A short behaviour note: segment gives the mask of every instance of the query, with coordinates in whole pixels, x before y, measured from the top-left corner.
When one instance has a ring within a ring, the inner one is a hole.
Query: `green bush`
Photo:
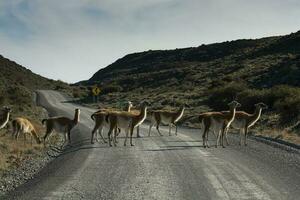
[[[215,110],[227,110],[228,108],[227,103],[235,99],[242,104],[241,110],[252,113],[254,110],[254,104],[259,102],[263,102],[268,105],[269,109],[280,114],[280,118],[282,123],[291,122],[289,121],[297,120],[300,112],[300,88],[283,85],[275,86],[271,88],[267,89],[249,89],[246,85],[242,84],[236,84],[232,83],[227,85],[216,88],[210,92],[211,94],[206,102],[209,106]]]
[[[280,113],[280,115],[281,123],[285,123],[292,122],[296,120],[299,120],[300,106],[300,96],[295,96],[291,95],[279,100],[274,104],[274,109],[275,107],[276,111]]]
[[[253,112],[254,108],[254,104],[258,103],[259,102],[263,102],[268,105],[270,105],[269,90],[264,89],[262,90],[251,89],[247,89],[237,94],[237,101],[241,103],[242,105],[241,109],[246,111],[247,112]]]
[[[207,95],[209,95],[209,97],[207,101],[205,101],[205,103],[215,110],[223,110],[228,109],[228,108],[227,104],[231,101],[237,98],[238,94],[248,89],[246,84],[242,83],[229,83],[229,84],[212,89],[207,92]]]
[[[32,92],[28,89],[26,87],[20,86],[11,86],[6,89],[6,96],[8,100],[9,103],[14,105],[23,106],[28,106],[32,104],[33,102],[32,96]]]

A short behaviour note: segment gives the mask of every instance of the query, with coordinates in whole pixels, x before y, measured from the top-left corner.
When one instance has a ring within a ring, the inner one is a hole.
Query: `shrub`
[[[206,93],[210,95],[208,99],[205,103],[209,105],[212,108],[217,110],[221,110],[228,109],[227,104],[231,101],[237,98],[238,94],[248,89],[245,83],[230,83],[229,84],[219,87],[213,89],[208,91],[208,92]]]
[[[264,89],[262,90],[251,89],[247,89],[247,90],[240,92],[237,99],[242,105],[241,109],[246,111],[249,112],[253,112],[254,108],[254,104],[258,103],[259,102],[263,102],[268,105],[270,104],[265,100],[269,98],[265,98],[269,95],[269,91]]]
[[[115,92],[119,92],[122,91],[122,87],[121,86],[113,85],[109,85],[102,87],[101,95],[102,94],[106,94]]]
[[[268,105],[270,110],[280,113],[280,119],[282,123],[286,123],[298,119],[300,111],[300,88],[296,87],[292,87],[287,85],[283,85],[275,86],[271,88],[267,89],[253,89],[247,88],[247,86],[243,84],[235,84],[231,83],[231,84],[219,87],[211,91],[210,90],[211,94],[206,102],[210,107],[216,110],[223,110],[228,109],[227,104],[234,99],[238,100],[242,105],[241,109],[251,113],[254,111],[254,104],[259,102],[263,102]]]
[[[87,88],[79,87],[74,87],[72,93],[73,97],[76,98],[80,98],[84,99],[87,95],[88,97],[88,90],[85,89]]]
[[[275,108],[280,114],[281,123],[288,123],[295,120],[299,120],[300,106],[300,96],[288,96],[288,97],[281,99],[276,102],[274,106]]]

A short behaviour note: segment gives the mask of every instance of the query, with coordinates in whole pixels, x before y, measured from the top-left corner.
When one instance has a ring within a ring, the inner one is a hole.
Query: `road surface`
[[[144,138],[134,139],[135,147],[123,146],[123,138],[119,139],[119,147],[110,147],[106,144],[97,143],[93,145],[90,144],[91,129],[94,123],[89,117],[94,110],[68,103],[62,94],[52,91],[40,91],[38,97],[39,103],[45,107],[52,115],[61,115],[73,117],[74,109],[78,107],[81,109],[81,122],[72,132],[72,136],[74,147],[66,149],[64,153],[53,161],[39,173],[36,177],[9,194],[8,199],[121,199],[173,199],[273,199],[300,199],[300,158],[299,154],[285,151],[250,139],[248,147],[238,146],[238,138],[231,137],[232,145],[226,148],[203,148],[199,130],[180,128],[178,136],[167,136],[167,128],[162,129],[165,136],[160,137],[153,128],[152,137],[147,137],[148,126],[142,126],[140,130]]]

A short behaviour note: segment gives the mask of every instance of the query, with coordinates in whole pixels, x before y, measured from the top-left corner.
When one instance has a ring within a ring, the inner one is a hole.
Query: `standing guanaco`
[[[131,112],[131,109],[133,106],[132,102],[128,101],[128,102],[125,108],[124,107],[124,111],[129,112]],[[137,138],[140,138],[141,137],[139,133],[139,126],[136,127],[137,131]],[[121,132],[119,130],[119,133],[117,135]]]
[[[119,112],[117,111],[111,111],[104,109],[100,109],[91,115],[91,118],[94,122],[95,120],[95,125],[92,131],[91,142],[91,144],[94,144],[94,138],[96,138],[96,141],[99,142],[97,135],[97,131],[104,142],[105,144],[106,142],[102,134],[103,133],[103,129],[104,127],[109,128],[109,124],[107,123],[105,119],[108,114],[114,112]],[[124,111],[129,112],[130,112],[133,105],[129,100],[128,102],[124,110]],[[116,129],[118,130],[117,136],[120,132],[120,129]]]
[[[231,101],[228,105],[230,109],[230,113],[215,112],[211,112],[203,113],[199,115],[199,120],[202,125],[202,129],[203,127],[204,129],[202,137],[203,141],[203,146],[205,147],[209,147],[208,142],[208,134],[210,130],[217,134],[218,136],[217,135],[216,148],[218,144],[221,136],[221,143],[222,147],[225,147],[223,141],[224,136],[228,130],[228,129],[230,125],[233,121],[235,117],[236,109],[236,108],[241,106],[241,104],[236,101]]]
[[[44,143],[49,135],[54,131],[64,134],[64,142],[61,147],[62,149],[65,144],[68,140],[69,145],[71,143],[71,139],[70,134],[71,136],[71,130],[78,124],[80,116],[80,109],[75,109],[75,114],[73,119],[72,119],[65,117],[52,117],[47,119],[43,119],[41,124],[45,124],[46,122],[46,133],[44,137]]]
[[[110,124],[110,128],[108,134],[109,142],[109,146],[112,146],[110,138],[111,138],[112,131],[114,131],[114,137],[113,141],[115,146],[116,146],[116,128],[124,129],[126,134],[125,140],[124,142],[124,146],[126,146],[128,135],[130,130],[130,142],[131,146],[134,146],[132,142],[133,129],[143,123],[146,118],[147,114],[147,108],[150,104],[145,101],[141,103],[140,113],[138,115],[136,114],[125,112],[110,113],[106,118],[106,122]]]
[[[161,124],[165,124],[169,125],[169,136],[171,136],[171,127],[174,126],[175,126],[176,130],[175,131],[175,135],[177,135],[177,126],[176,124],[182,117],[185,109],[185,105],[182,105],[177,112],[165,111],[153,111],[149,113],[151,122],[150,123],[148,136],[150,136],[151,130],[153,125],[155,124],[158,132],[162,137],[162,135],[159,129],[159,125]]]
[[[246,112],[242,111],[236,111],[234,120],[231,124],[231,127],[235,128],[233,129],[238,129],[240,133],[240,141],[239,143],[241,146],[242,142],[242,135],[244,132],[244,144],[246,147],[247,143],[247,135],[249,128],[253,126],[259,119],[261,115],[261,113],[263,109],[267,109],[268,107],[267,105],[261,102],[256,104],[255,105],[255,110],[253,114],[250,114]],[[225,137],[227,145],[229,144],[227,136],[227,134],[226,132]],[[225,111],[221,113],[230,113],[227,111]]]
[[[91,144],[94,144],[94,138],[96,135],[96,141],[99,142],[97,135],[98,130],[100,129],[100,130],[99,134],[104,142],[105,143],[107,143],[102,134],[104,126],[105,127],[109,127],[109,125],[106,121],[105,119],[108,114],[109,113],[104,111],[100,112],[92,113],[91,118],[95,123],[94,127],[92,131],[91,142]]]

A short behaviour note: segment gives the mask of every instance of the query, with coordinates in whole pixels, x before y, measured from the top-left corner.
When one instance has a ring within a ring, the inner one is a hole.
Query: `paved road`
[[[67,102],[61,94],[51,91],[41,91],[39,95],[39,102],[52,113],[72,117],[75,108],[80,107],[82,111],[80,124],[72,133],[75,148],[67,149],[65,153],[52,162],[38,174],[36,178],[30,181],[9,195],[9,199],[125,199],[251,199],[298,199],[300,195],[300,158],[299,154],[288,152],[251,140],[248,147],[241,147],[237,145],[238,141],[234,137],[230,138],[233,144],[225,149],[219,148],[203,149],[198,130],[179,128],[179,136],[167,136],[167,129],[163,129],[166,136],[160,137],[153,129],[153,136],[134,140],[136,145],[132,147],[122,147],[122,137],[119,146],[115,148],[109,148],[107,144],[89,144],[93,122],[89,119],[93,110],[74,105]],[[142,125],[141,130],[142,134],[146,135],[147,127]]]

